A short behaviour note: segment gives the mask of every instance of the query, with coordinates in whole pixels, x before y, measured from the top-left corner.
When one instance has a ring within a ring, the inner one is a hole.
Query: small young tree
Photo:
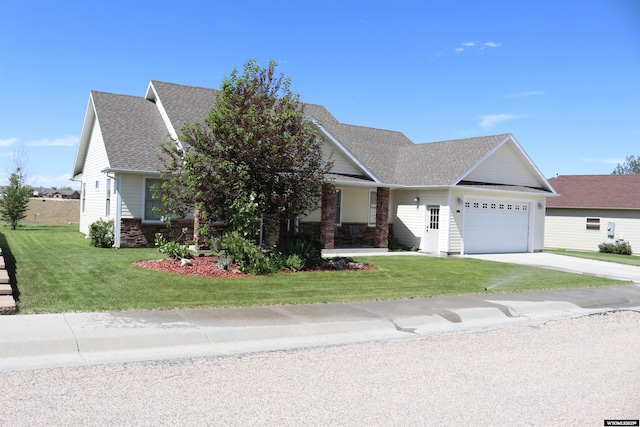
[[[5,193],[0,199],[0,217],[9,223],[14,231],[18,227],[19,221],[25,218],[28,207],[29,200],[32,193],[32,189],[24,184],[24,178],[19,167],[9,176],[9,184],[6,188]]]

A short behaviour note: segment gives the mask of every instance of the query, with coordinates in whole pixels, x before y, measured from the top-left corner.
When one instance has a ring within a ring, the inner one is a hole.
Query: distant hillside
[[[27,217],[20,222],[23,224],[34,224],[57,225],[73,223],[78,223],[80,216],[80,200],[47,198],[32,198],[29,203],[29,207]]]

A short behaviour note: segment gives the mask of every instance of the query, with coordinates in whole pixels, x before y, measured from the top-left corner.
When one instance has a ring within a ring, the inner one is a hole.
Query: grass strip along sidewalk
[[[133,262],[164,257],[155,249],[101,249],[92,247],[76,225],[64,226],[37,226],[29,225],[14,231],[6,227],[0,228],[0,240],[9,272],[19,291],[18,309],[21,314],[81,311],[118,311],[122,310],[267,305],[410,298],[478,293],[489,287],[491,292],[504,292],[614,285],[619,281],[515,265],[455,257],[388,256],[380,257],[358,257],[357,260],[376,266],[373,271],[350,271],[282,273],[266,276],[219,279],[164,273],[133,266]]]

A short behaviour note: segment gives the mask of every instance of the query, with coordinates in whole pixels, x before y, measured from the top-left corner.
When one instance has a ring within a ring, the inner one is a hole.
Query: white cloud
[[[462,43],[462,45],[467,47],[471,47],[475,46],[476,42],[464,42],[466,43]]]
[[[19,142],[19,139],[14,137],[12,138],[7,139],[3,140],[0,140],[0,146],[6,147],[17,143]]]
[[[483,46],[497,48],[495,47],[499,47],[501,44],[499,43],[491,42],[485,42],[483,45]]]
[[[79,141],[79,136],[69,136],[53,139],[46,138],[35,140],[22,140],[18,138],[14,137],[4,140],[0,140],[0,146],[8,146],[16,144],[22,144],[25,146],[73,146],[77,145]]]
[[[56,187],[58,188],[63,187],[71,187],[75,189],[79,189],[79,184],[76,182],[70,181],[71,175],[70,173],[66,173],[59,176],[45,176],[41,175],[27,176],[27,184],[33,187],[43,187],[47,188]]]
[[[542,95],[545,93],[541,91],[523,91],[525,92],[521,92],[512,94],[505,96],[508,98],[513,98],[526,97],[533,96]]]
[[[456,48],[455,51],[458,53],[460,53],[464,51],[464,48],[458,47],[460,48]]]
[[[523,117],[522,115],[510,114],[497,114],[495,115],[487,115],[483,116],[479,124],[484,129],[492,129],[495,125],[499,123],[516,119]]]
[[[625,162],[625,159],[602,158],[601,158],[584,158],[580,160],[585,163],[600,163],[616,165],[620,164]]]
[[[79,136],[65,136],[65,137],[53,139],[48,139],[48,138],[37,140],[25,141],[25,146],[74,146],[78,144],[79,140]]]

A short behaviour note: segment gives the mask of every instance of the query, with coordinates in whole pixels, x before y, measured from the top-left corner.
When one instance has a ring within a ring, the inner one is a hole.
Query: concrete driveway
[[[596,276],[640,283],[640,267],[601,261],[590,260],[581,258],[542,252],[540,253],[487,254],[473,255],[464,255],[466,257],[492,261],[525,265],[568,272],[592,275]]]

